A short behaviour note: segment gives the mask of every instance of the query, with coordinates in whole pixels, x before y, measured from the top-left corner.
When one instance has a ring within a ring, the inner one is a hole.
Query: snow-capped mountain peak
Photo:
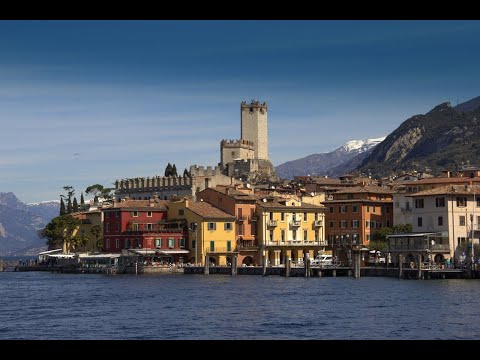
[[[356,152],[360,153],[365,151],[377,145],[385,139],[387,137],[379,137],[381,138],[377,138],[362,140],[352,140],[347,142],[339,148],[347,153]]]
[[[44,201],[31,203],[25,204],[28,206],[48,205],[59,205],[60,203],[60,201],[58,200],[46,200],[48,201]]]

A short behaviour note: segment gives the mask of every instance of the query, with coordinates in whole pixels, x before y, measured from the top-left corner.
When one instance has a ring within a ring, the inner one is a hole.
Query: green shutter
[[[214,241],[210,241],[210,251],[213,252],[215,251],[215,246],[214,242],[215,243]]]
[[[230,252],[231,250],[231,241],[227,241],[227,252]]]

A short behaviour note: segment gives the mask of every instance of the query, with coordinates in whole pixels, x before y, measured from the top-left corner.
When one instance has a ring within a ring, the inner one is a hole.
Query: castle
[[[269,159],[268,152],[267,107],[267,102],[252,101],[249,105],[244,100],[241,104],[241,140],[221,140],[220,145],[220,162],[216,168],[191,165],[188,176],[166,176],[141,177],[119,180],[115,180],[115,197],[118,202],[124,198],[143,200],[155,197],[166,200],[175,197],[183,197],[187,196],[195,199],[197,193],[207,188],[219,185],[229,185],[240,184],[244,181],[253,182],[266,178],[275,177],[275,170]]]
[[[220,143],[220,156],[221,160],[220,165],[224,174],[250,182],[258,180],[262,178],[270,178],[275,177],[275,170],[269,159],[268,150],[268,121],[267,117],[268,109],[267,102],[252,101],[249,105],[243,100],[240,107],[241,115],[241,139],[237,140],[227,140],[223,139]]]

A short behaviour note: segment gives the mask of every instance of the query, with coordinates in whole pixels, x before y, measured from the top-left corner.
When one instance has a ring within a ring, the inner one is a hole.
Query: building
[[[257,236],[258,217],[256,213],[256,201],[259,197],[254,195],[251,188],[244,188],[240,190],[238,187],[218,186],[214,188],[209,188],[202,191],[197,195],[199,200],[209,203],[236,218],[235,245],[236,252],[238,252],[237,261],[237,266],[260,264],[259,247]]]
[[[100,251],[103,247],[102,235],[103,219],[103,212],[99,209],[94,210],[74,213],[70,214],[81,221],[81,223],[78,228],[73,234],[76,238],[75,251],[94,252]],[[66,252],[69,252],[74,249],[70,249]]]
[[[114,203],[113,207],[103,209],[104,217],[104,251],[113,253],[128,249],[134,249],[140,254],[150,255],[154,253],[148,250],[154,250],[156,255],[160,257],[164,257],[166,261],[173,262],[184,262],[185,258],[188,254],[187,244],[188,232],[186,221],[169,221],[167,218],[167,201],[155,199],[146,200],[126,200]]]
[[[326,234],[330,247],[337,252],[339,256],[346,256],[345,250],[350,249],[354,245],[368,245],[375,231],[381,227],[393,227],[393,212],[392,205],[393,191],[377,186],[365,186],[363,187],[352,187],[339,190],[331,195],[331,199],[323,202],[326,208]]]
[[[238,254],[235,248],[235,217],[223,211],[204,201],[193,202],[186,198],[178,201],[173,201],[168,204],[168,216],[170,219],[183,220],[188,223],[189,235],[188,246],[190,250],[189,257],[189,261],[203,266],[206,258],[213,265],[225,266],[232,262],[234,258]]]
[[[226,185],[239,184],[242,182],[223,174],[220,167],[213,168],[209,166],[206,167],[193,165],[190,168],[189,176],[181,176],[177,177],[171,176],[166,177],[162,176],[147,177],[147,178],[142,177],[118,180],[115,181],[115,198],[118,202],[122,199],[127,198],[134,200],[146,200],[154,198],[156,196],[160,199],[168,200],[173,198],[182,198],[186,196],[195,199],[196,193],[206,188],[218,185]]]
[[[295,197],[288,198],[270,197],[265,197],[257,201],[258,228],[257,235],[259,240],[261,255],[271,266],[276,266],[284,264],[286,256],[294,262],[296,262],[307,254],[313,259],[319,252],[322,253],[326,246],[324,225],[325,223],[325,207],[303,203]]]
[[[458,185],[448,185],[417,192],[410,195],[412,205],[412,209],[411,207],[413,232],[434,232],[444,234],[444,237],[448,237],[448,246],[437,252],[434,257],[449,259],[454,257],[458,261],[463,261],[463,256],[469,253],[467,248],[472,239],[474,243],[478,243],[480,235],[480,196],[478,196],[480,190],[480,186]]]
[[[221,140],[220,145],[220,165],[224,174],[246,181],[256,181],[263,178],[276,178],[275,170],[269,158],[268,145],[268,107],[266,102],[252,101],[249,105],[244,101],[240,105],[241,123],[241,138],[238,140]]]

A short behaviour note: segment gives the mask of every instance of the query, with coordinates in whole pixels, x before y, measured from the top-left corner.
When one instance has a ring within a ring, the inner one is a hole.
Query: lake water
[[[0,276],[0,339],[476,339],[480,333],[480,280],[401,280],[393,278],[288,278],[276,276],[162,275],[121,275],[111,276],[95,274],[54,274],[46,272],[2,272]]]

